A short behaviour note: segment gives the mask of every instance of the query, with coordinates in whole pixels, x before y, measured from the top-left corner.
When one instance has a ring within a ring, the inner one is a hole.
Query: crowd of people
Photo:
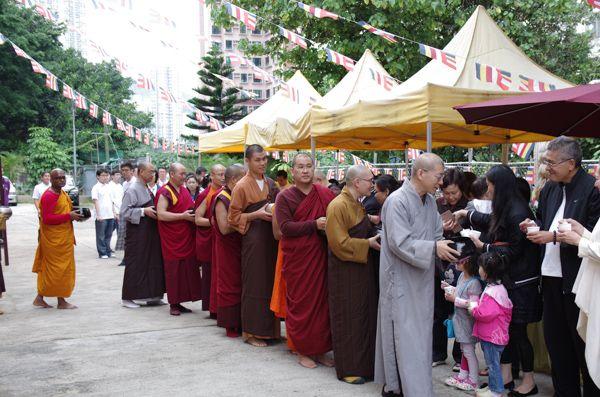
[[[552,367],[552,379],[556,397],[600,396],[600,327],[598,281],[600,277],[600,191],[595,186],[595,178],[581,168],[582,154],[577,140],[560,136],[548,144],[533,198],[529,184],[504,165],[494,166],[483,176],[448,167],[436,154],[424,153],[413,162],[409,180],[399,181],[389,175],[374,176],[368,168],[358,165],[348,168],[344,183],[327,181],[308,153],[297,153],[291,164],[291,184],[285,171],[277,172],[277,182],[266,176],[267,154],[259,144],[246,147],[244,165],[217,165],[190,175],[179,162],[158,170],[150,162],[124,163],[119,172],[97,171],[98,183],[92,191],[95,212],[97,250],[100,258],[111,257],[110,238],[115,230],[124,244],[122,306],[162,305],[165,292],[171,316],[192,312],[184,303],[198,300],[228,338],[240,338],[259,349],[281,340],[281,321],[285,321],[287,344],[302,367],[334,366],[338,379],[353,385],[373,381],[383,386],[382,396],[433,397],[432,367],[446,363],[449,338],[454,339],[452,355],[456,363],[445,382],[448,387],[475,392],[479,396],[526,396],[538,394],[534,371],[534,350],[526,326],[543,320],[545,340]],[[65,182],[64,170],[53,170],[34,193],[40,214],[40,237],[33,270],[38,274],[35,306],[50,307],[44,298],[57,296],[59,309],[76,308],[67,301],[75,285],[74,235],[72,221],[82,220],[62,188]],[[486,364],[477,362],[478,345],[483,352]]]

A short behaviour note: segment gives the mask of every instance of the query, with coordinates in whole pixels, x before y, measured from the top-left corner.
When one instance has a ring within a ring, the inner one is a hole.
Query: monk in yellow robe
[[[51,186],[42,196],[40,200],[40,210],[41,218],[39,234],[39,242],[32,271],[38,274],[37,283],[38,294],[32,305],[44,308],[53,307],[45,301],[43,297],[58,297],[57,309],[74,309],[78,307],[68,302],[64,299],[70,297],[75,284],[75,268],[74,249],[75,241],[72,222],[74,220],[79,221],[83,219],[82,215],[73,210],[70,198],[62,189],[66,184],[65,172],[60,169],[54,169],[51,173]]]

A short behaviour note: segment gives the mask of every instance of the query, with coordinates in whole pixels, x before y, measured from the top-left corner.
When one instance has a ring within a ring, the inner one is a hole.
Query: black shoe
[[[538,394],[538,390],[537,385],[534,385],[534,388],[530,391],[527,393],[521,393],[514,390],[510,391],[508,395],[510,397],[521,397],[530,396]]]
[[[514,387],[515,389],[515,384],[513,379],[512,381],[508,382],[510,383],[504,384],[504,388],[507,390],[513,391]]]
[[[122,262],[117,265],[119,266],[125,266],[125,264],[122,260]]]
[[[394,393],[393,391],[385,391],[385,386],[384,386],[381,393],[382,397],[402,397],[404,396],[402,392],[398,393]]]

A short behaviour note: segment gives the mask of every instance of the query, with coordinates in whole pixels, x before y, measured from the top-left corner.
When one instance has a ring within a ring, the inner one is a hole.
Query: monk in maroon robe
[[[196,258],[202,269],[202,311],[210,311],[210,317],[215,319],[217,314],[216,301],[216,267],[213,262],[213,229],[210,222],[212,216],[213,204],[214,199],[220,192],[224,183],[224,179],[225,167],[219,164],[215,164],[211,169],[210,175],[211,181],[210,186],[201,192],[198,196],[195,202],[196,244]]]
[[[308,368],[317,367],[316,361],[328,366],[333,366],[333,361],[325,355],[332,347],[327,286],[327,244],[324,232],[326,225],[326,212],[328,204],[336,196],[328,189],[313,182],[314,170],[312,157],[305,153],[300,153],[294,157],[292,171],[295,185],[279,193],[276,200],[275,213],[281,232],[281,244],[283,256],[282,275],[287,286],[286,297],[287,310],[286,323],[287,337],[291,339],[299,358],[299,363]]]
[[[213,201],[213,207],[211,224],[213,228],[213,266],[218,269],[216,287],[210,291],[216,291],[217,297],[211,300],[211,306],[216,300],[217,310],[217,325],[226,329],[226,336],[231,337],[239,337],[241,333],[241,293],[242,289],[241,266],[242,237],[235,229],[231,227],[227,219],[229,207],[231,202],[231,194],[236,184],[244,175],[244,170],[241,166],[231,165],[224,171],[225,185]]]
[[[201,299],[201,286],[200,271],[196,261],[195,248],[195,226],[194,203],[190,194],[183,184],[186,176],[186,169],[181,163],[174,163],[169,167],[170,181],[158,190],[155,200],[157,210],[158,224],[164,265],[165,281],[168,301],[170,305],[170,314],[177,316],[183,313],[192,312],[181,304],[182,302],[195,301]]]

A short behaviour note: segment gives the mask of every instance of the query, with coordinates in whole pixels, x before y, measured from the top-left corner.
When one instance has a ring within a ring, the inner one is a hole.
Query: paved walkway
[[[360,386],[347,385],[337,380],[333,369],[322,367],[312,370],[301,368],[283,344],[259,349],[225,337],[223,331],[201,311],[199,302],[190,305],[194,313],[175,317],[168,315],[168,306],[134,309],[120,307],[120,296],[123,268],[117,266],[121,259],[99,260],[96,255],[93,222],[76,223],[75,230],[77,242],[76,252],[77,274],[76,288],[70,301],[78,305],[80,309],[69,311],[34,308],[31,304],[36,293],[35,275],[30,272],[37,242],[37,222],[33,205],[13,207],[13,216],[8,222],[11,266],[3,268],[8,291],[0,301],[0,309],[6,313],[0,317],[0,396],[52,396],[56,395],[139,396],[380,396],[380,387],[371,383]],[[451,390],[441,383],[450,371],[448,366],[434,368],[434,386],[438,396],[466,396],[463,392]],[[548,377],[543,377],[541,397],[550,395]],[[57,304],[53,298],[48,303]]]

